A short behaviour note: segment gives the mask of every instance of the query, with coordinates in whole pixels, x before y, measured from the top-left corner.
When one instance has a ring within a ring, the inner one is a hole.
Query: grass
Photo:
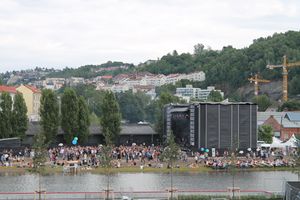
[[[158,168],[146,167],[142,169],[141,170],[139,166],[129,166],[131,167],[112,168],[110,169],[111,173],[141,173],[139,172],[148,173],[169,173],[171,169],[163,168]],[[217,170],[210,168],[202,166],[195,168],[184,167],[176,168],[172,169],[174,173],[182,173],[186,172],[193,173],[204,173],[225,172],[230,172],[230,170]],[[273,167],[270,168],[259,168],[239,169],[235,169],[235,172],[250,172],[271,171],[298,171],[298,168],[286,167],[271,168]],[[31,168],[23,168],[12,166],[14,167],[0,167],[0,172],[19,173],[31,172]],[[45,174],[62,173],[63,171],[63,167],[59,166],[52,167],[50,166],[46,166],[44,172]],[[105,169],[101,167],[100,167],[89,170],[83,170],[85,169],[80,170],[80,173],[90,172],[96,174],[103,174],[105,173]]]

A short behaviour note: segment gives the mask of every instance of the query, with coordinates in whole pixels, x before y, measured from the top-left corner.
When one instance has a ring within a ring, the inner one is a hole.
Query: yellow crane
[[[261,79],[259,78],[258,74],[255,74],[255,76],[247,79],[250,81],[251,84],[253,81],[255,88],[255,96],[257,96],[259,91],[259,85],[257,84],[262,83],[267,83],[271,82],[269,80]]]
[[[283,95],[283,102],[286,102],[288,99],[288,69],[292,67],[300,67],[300,62],[290,63],[288,63],[286,55],[284,55],[283,58],[283,64],[281,65],[267,65],[267,68],[270,69],[278,68],[282,68],[283,81],[282,85]]]

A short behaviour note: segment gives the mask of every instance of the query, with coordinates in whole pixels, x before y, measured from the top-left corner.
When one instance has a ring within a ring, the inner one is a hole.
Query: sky
[[[243,48],[249,46],[254,39],[292,30],[300,31],[300,0],[294,0],[152,0],[0,0],[0,72],[33,68],[37,66],[52,68],[77,67],[88,64],[99,64],[109,61],[120,61],[137,64],[150,59],[156,59],[176,49],[178,53],[188,52],[192,53],[194,44],[201,43],[214,49],[220,49],[224,46],[231,45],[236,48]]]

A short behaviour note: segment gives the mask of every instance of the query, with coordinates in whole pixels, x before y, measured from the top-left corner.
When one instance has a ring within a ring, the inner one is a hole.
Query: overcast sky
[[[231,45],[237,48],[248,47],[254,39],[271,35],[275,32],[285,32],[289,30],[300,30],[300,0],[164,0],[0,0],[0,71],[26,69],[37,66],[44,67],[62,68],[66,66],[73,67],[89,64],[100,64],[109,60],[114,61],[120,61],[138,64],[149,59],[156,59],[175,49],[180,53],[185,52],[193,52],[193,45],[201,43],[214,49],[220,49],[224,46]]]

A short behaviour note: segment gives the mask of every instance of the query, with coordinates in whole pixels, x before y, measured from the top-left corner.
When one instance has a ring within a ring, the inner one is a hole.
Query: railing
[[[121,199],[125,200],[130,199],[169,199],[171,196],[171,191],[173,191],[172,193],[172,197],[175,198],[179,196],[190,195],[208,195],[228,197],[232,196],[232,191],[230,188],[222,190],[201,190],[197,189],[185,190],[179,190],[172,188],[174,189],[170,190],[150,191],[114,191],[110,190],[109,195],[106,191],[92,192],[50,192],[44,191],[38,192],[40,191],[32,192],[0,192],[0,199],[15,200],[39,199],[56,200],[62,200],[62,199],[66,200],[70,199],[71,200],[102,199],[106,199],[107,196],[110,199]],[[236,198],[239,195],[252,195],[271,196],[275,193],[262,190],[239,190],[235,194]]]

